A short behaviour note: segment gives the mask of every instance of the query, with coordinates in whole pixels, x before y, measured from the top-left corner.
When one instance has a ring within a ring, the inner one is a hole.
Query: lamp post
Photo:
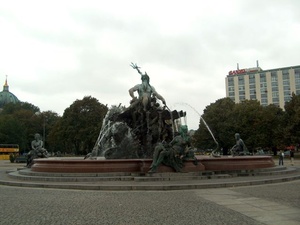
[[[43,115],[43,144],[44,146],[42,147],[46,148],[45,145],[46,141],[45,143],[45,133],[46,119],[45,115]]]

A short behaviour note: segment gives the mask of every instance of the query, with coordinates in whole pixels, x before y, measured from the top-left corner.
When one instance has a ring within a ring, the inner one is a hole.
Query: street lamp
[[[45,143],[45,128],[46,122],[46,118],[43,114],[43,144],[44,146],[42,147],[46,148],[45,145],[46,141]]]

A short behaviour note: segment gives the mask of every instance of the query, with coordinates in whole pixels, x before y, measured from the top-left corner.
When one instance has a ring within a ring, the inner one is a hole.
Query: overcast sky
[[[130,97],[127,89],[141,82],[139,74],[129,66],[131,62],[137,63],[143,72],[147,72],[150,77],[150,82],[165,99],[169,108],[187,111],[187,123],[190,129],[197,129],[200,117],[205,107],[226,96],[225,78],[229,71],[237,68],[238,62],[240,69],[254,67],[258,59],[261,69],[269,69],[300,65],[300,0],[206,0],[182,1],[170,0],[135,1],[131,0],[79,1],[48,1],[2,1],[0,9],[0,82],[4,83],[7,74],[9,89],[22,101],[31,103],[44,111],[51,110],[61,115],[75,100],[90,96],[97,98],[101,104],[129,106]]]

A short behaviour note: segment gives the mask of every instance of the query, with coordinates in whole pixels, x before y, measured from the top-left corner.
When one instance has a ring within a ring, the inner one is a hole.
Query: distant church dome
[[[13,93],[9,92],[9,87],[7,82],[7,78],[6,77],[5,83],[3,87],[3,91],[1,92],[0,93],[0,108],[3,108],[3,106],[9,103],[16,103],[21,102],[18,99]]]

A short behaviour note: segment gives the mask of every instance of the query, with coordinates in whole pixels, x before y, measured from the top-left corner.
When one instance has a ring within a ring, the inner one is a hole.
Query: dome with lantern
[[[7,78],[6,77],[5,84],[3,86],[3,90],[4,91],[0,92],[0,109],[4,107],[3,106],[9,103],[16,103],[20,102],[19,100],[13,93],[9,92],[9,86],[7,82]]]

